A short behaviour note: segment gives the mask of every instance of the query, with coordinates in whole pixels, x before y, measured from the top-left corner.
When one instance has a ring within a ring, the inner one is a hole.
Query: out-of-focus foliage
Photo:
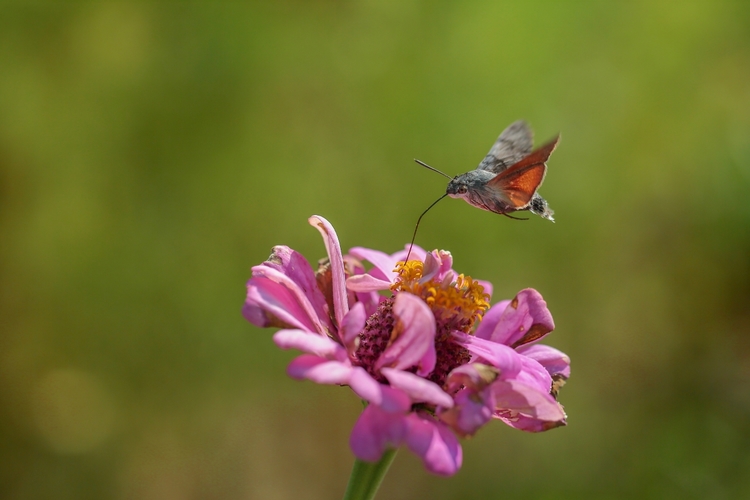
[[[268,330],[254,329],[239,315],[250,266],[266,258],[274,244],[287,244],[314,260],[325,255],[319,235],[305,220],[316,213],[334,223],[345,249],[359,244],[393,252],[408,241],[418,214],[444,191],[446,180],[412,163],[415,156],[453,175],[473,169],[506,124],[523,117],[534,126],[539,141],[563,134],[541,191],[556,211],[555,225],[538,218],[518,223],[448,198],[424,218],[417,243],[452,250],[457,270],[495,283],[495,301],[531,285],[545,295],[558,327],[547,341],[571,355],[573,374],[560,396],[569,414],[569,427],[538,435],[523,434],[497,423],[465,443],[464,469],[448,481],[428,475],[408,452],[399,454],[379,498],[572,498],[750,498],[750,9],[745,1],[619,2],[290,2],[214,5],[170,3],[107,3],[3,6],[0,24],[0,497],[11,499],[335,498],[342,496],[352,460],[346,439],[361,407],[349,390],[290,381],[283,371],[292,354],[275,349]]]

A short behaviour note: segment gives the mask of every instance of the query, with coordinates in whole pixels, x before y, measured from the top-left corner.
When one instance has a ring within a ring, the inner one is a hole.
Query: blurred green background
[[[444,200],[425,217],[416,242],[425,247],[450,249],[457,270],[495,283],[495,301],[532,286],[544,294],[558,327],[546,341],[572,357],[572,377],[560,396],[570,417],[568,427],[532,436],[495,423],[464,443],[464,468],[450,480],[429,475],[406,450],[399,454],[378,499],[438,498],[579,499],[750,498],[750,3],[710,1],[561,2],[291,1],[259,4],[104,3],[3,6],[0,25],[0,497],[11,499],[269,499],[342,497],[352,460],[346,440],[362,406],[348,389],[291,381],[284,368],[294,354],[274,348],[270,331],[253,328],[239,314],[251,266],[265,260],[274,244],[288,244],[315,262],[325,251],[319,234],[305,222],[311,214],[325,215],[336,227],[344,249],[359,245],[395,252],[409,240],[418,214],[445,190],[445,179],[412,163],[415,156],[453,175],[475,168],[502,129],[519,117],[530,121],[539,142],[563,134],[541,191],[556,211],[557,224],[536,217],[522,223],[477,210],[458,200]]]

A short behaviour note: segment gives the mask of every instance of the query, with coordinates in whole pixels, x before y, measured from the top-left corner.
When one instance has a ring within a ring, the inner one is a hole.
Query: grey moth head
[[[461,198],[465,196],[468,191],[468,185],[457,177],[451,180],[446,188],[446,192],[450,197],[455,198]]]

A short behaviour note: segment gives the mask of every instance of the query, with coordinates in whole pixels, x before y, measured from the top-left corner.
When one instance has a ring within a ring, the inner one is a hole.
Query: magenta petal
[[[312,216],[308,220],[313,227],[317,228],[323,237],[327,251],[331,268],[333,293],[334,313],[337,325],[341,325],[344,317],[348,311],[348,302],[345,281],[345,273],[342,254],[338,238],[332,225],[324,218],[320,216]]]
[[[353,347],[354,341],[364,328],[367,317],[366,318],[365,306],[361,303],[357,302],[352,307],[345,317],[339,333],[341,340],[347,348]]]
[[[434,368],[436,357],[434,341],[436,329],[434,317],[429,307],[419,298],[403,291],[397,295],[394,301],[392,312],[396,319],[393,335],[395,339],[384,351],[374,366],[378,370],[385,366],[403,370],[418,365],[418,374],[423,376],[431,373]]]
[[[554,322],[545,302],[540,294],[535,289],[524,289],[517,294],[503,313],[489,339],[515,348],[538,340],[554,329]]]
[[[451,252],[434,250],[431,252],[427,253],[424,262],[422,278],[419,281],[424,282],[434,279],[436,281],[442,281],[450,272],[451,278],[456,274],[451,271],[452,261],[452,257]]]
[[[328,325],[328,308],[324,294],[320,289],[317,282],[314,271],[306,259],[298,252],[284,245],[278,245],[273,248],[271,256],[261,265],[264,265],[276,269],[288,277],[299,286],[314,308],[317,317],[323,319]]]
[[[437,251],[433,251],[428,253],[427,253],[424,260],[422,276],[421,280],[428,281],[432,279],[439,273],[441,264],[440,257]]]
[[[466,387],[472,390],[479,391],[492,384],[498,378],[499,370],[493,367],[479,363],[474,362],[457,367],[450,372],[446,381],[447,390],[451,392],[459,390],[462,387]]]
[[[400,389],[406,393],[414,403],[427,403],[435,405],[439,407],[448,408],[453,407],[453,399],[435,383],[412,373],[383,367],[380,372],[388,379],[392,386]]]
[[[446,425],[431,418],[411,413],[408,417],[409,429],[405,437],[406,443],[410,450],[421,457],[426,468],[430,472],[438,475],[449,476],[454,474],[460,469],[462,462],[462,450],[457,438]]]
[[[387,448],[397,448],[403,441],[408,431],[408,423],[405,415],[401,414],[385,412],[376,405],[366,407],[355,424],[350,437],[350,447],[355,456],[359,459],[372,462],[379,460]]]
[[[505,345],[468,335],[458,331],[454,331],[453,336],[457,344],[463,346],[473,354],[499,370],[501,377],[506,378],[515,376],[521,370],[523,361],[522,358],[516,351]]]
[[[521,371],[513,377],[517,381],[535,388],[540,392],[545,393],[549,393],[552,386],[552,378],[548,371],[539,363],[529,357],[524,356],[520,356],[522,363]]]
[[[506,308],[510,304],[511,300],[504,300],[493,305],[483,316],[480,323],[475,332],[475,336],[483,339],[490,340],[495,329]]]
[[[509,412],[499,412],[494,417],[501,420],[508,425],[519,430],[530,432],[542,432],[567,425],[565,418],[554,421],[548,421],[536,419],[536,418],[521,414]]]
[[[329,385],[340,385],[348,383],[353,368],[348,364],[337,361],[332,361],[310,354],[304,354],[294,359],[287,367],[287,374],[291,377],[299,380],[303,379],[307,379],[317,383]]]
[[[277,346],[283,349],[297,349],[312,354],[330,359],[336,359],[343,361],[348,359],[347,354],[343,347],[329,338],[301,330],[291,329],[277,331],[272,337]]]
[[[394,271],[397,261],[391,256],[383,252],[377,250],[369,249],[362,247],[354,247],[349,252],[349,254],[366,261],[370,262],[379,272],[370,271],[377,278],[391,282],[395,281],[396,273]]]
[[[556,349],[546,345],[540,344],[534,344],[517,348],[517,352],[534,360],[541,364],[548,372],[553,377],[557,375],[561,376],[566,379],[570,377],[570,359],[566,354]]]
[[[294,327],[301,328],[311,331],[317,330],[312,322],[291,291],[284,286],[264,278],[253,277],[246,284],[247,292],[242,311],[243,316],[250,322],[259,327]]]
[[[498,380],[493,384],[492,388],[496,403],[497,414],[505,420],[512,417],[513,413],[519,413],[539,420],[551,422],[561,421],[565,418],[565,414],[560,404],[548,393],[540,392],[535,388],[514,380]]]
[[[375,380],[361,367],[354,367],[348,382],[354,392],[360,397],[373,405],[377,405],[384,411],[391,413],[404,413],[411,407],[412,401],[403,391],[380,383]]]
[[[488,386],[477,392],[466,387],[454,395],[455,402],[455,406],[452,408],[439,414],[441,420],[450,425],[453,430],[462,436],[470,436],[474,434],[483,426],[492,419],[495,406],[495,400],[491,387]]]
[[[391,282],[379,279],[367,274],[360,275],[355,275],[348,278],[346,282],[347,289],[357,292],[367,292],[384,290],[388,290],[391,286]]]
[[[366,316],[368,317],[375,313],[379,304],[382,300],[386,300],[386,297],[380,295],[376,292],[355,292],[355,300],[363,304],[365,308]]]
[[[289,277],[276,269],[262,264],[252,268],[253,278],[248,282],[247,295],[247,302],[253,302],[281,319],[293,315],[297,322],[303,322],[308,329],[326,335],[327,329],[316,313],[315,309],[302,288]],[[298,326],[295,322],[290,324]]]

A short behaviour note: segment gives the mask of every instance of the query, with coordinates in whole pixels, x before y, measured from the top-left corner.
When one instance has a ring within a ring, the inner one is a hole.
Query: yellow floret
[[[422,282],[423,263],[419,261],[410,261],[405,263],[399,262],[395,270],[399,275],[390,289],[394,292],[407,292],[420,297],[428,304],[437,320],[448,320],[462,325],[462,329],[466,331],[470,330],[475,321],[489,308],[489,295],[485,293],[483,286],[468,276],[460,274],[452,282],[429,280]]]

